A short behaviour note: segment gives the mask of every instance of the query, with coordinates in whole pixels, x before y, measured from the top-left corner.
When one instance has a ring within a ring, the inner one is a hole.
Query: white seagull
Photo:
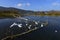
[[[56,29],[55,32],[58,32]]]
[[[45,25],[41,24],[41,28],[42,27]]]
[[[32,25],[29,25],[28,28],[28,29],[32,29],[31,28]]]
[[[26,26],[28,25],[27,23]]]
[[[23,19],[27,21],[29,19],[21,17],[21,19]]]
[[[19,26],[21,29],[22,25],[23,24],[18,24],[18,28]]]
[[[35,22],[36,25],[38,25],[38,22]]]

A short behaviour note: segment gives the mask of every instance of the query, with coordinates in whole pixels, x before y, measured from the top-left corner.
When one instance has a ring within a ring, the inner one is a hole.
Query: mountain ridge
[[[15,17],[24,16],[35,15],[39,16],[37,15],[44,15],[45,16],[46,15],[51,16],[52,15],[53,16],[58,15],[56,16],[60,15],[60,11],[53,10],[47,11],[37,11],[25,10],[12,7],[1,7],[0,5],[0,18],[3,17],[3,18],[6,17],[10,18]]]

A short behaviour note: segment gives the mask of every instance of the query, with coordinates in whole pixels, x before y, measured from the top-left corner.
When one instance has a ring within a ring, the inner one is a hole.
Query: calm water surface
[[[32,32],[25,35],[20,36],[14,39],[15,40],[60,40],[60,16],[27,16],[23,17],[26,18],[30,20],[41,21],[39,22],[47,21],[48,23],[49,24],[45,27],[43,27],[37,30]],[[2,29],[3,32],[5,28],[9,27],[12,23],[16,22],[20,22],[21,20],[18,18],[14,18],[16,19],[0,19],[0,33]],[[23,20],[22,19],[22,21],[23,21]]]

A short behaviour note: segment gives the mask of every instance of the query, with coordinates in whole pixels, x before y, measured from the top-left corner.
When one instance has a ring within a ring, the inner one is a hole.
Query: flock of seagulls
[[[18,26],[20,28],[24,27],[22,26],[24,24],[20,23],[20,24],[14,22],[10,27],[11,28],[15,26]],[[25,25],[28,26],[28,29],[31,29],[31,28],[33,25],[30,24],[30,25],[27,23]],[[40,27],[44,27],[44,24],[43,23],[40,24]],[[40,23],[35,21],[35,25],[38,25]],[[54,32],[56,33],[59,32],[56,30]],[[28,19],[25,19],[25,20],[28,20]],[[33,22],[33,21],[32,22]],[[29,26],[28,25],[29,25]]]
[[[15,23],[15,22],[10,26],[11,29],[13,26],[18,26],[19,28],[24,27],[22,25],[24,25],[22,23],[19,24],[18,23]],[[31,29],[31,28],[33,25],[30,24],[30,25],[27,23],[25,25],[28,26],[28,29]],[[38,22],[35,22],[35,25],[38,25],[39,23]],[[40,24],[42,28],[44,25],[43,24]],[[28,25],[29,25],[29,26]]]

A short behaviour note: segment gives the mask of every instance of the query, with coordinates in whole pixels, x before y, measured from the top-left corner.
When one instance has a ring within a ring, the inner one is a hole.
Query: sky
[[[7,7],[13,7],[26,10],[28,10],[39,11],[43,11],[56,10],[60,10],[60,0],[0,0],[0,6]]]

